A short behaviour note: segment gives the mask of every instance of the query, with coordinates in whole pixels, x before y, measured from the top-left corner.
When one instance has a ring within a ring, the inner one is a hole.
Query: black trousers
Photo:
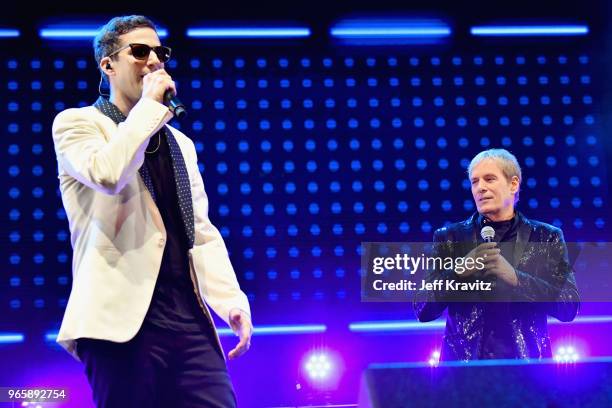
[[[182,407],[189,408],[202,407],[229,408],[236,407],[236,399],[224,359],[215,342],[212,331],[196,333],[179,333],[157,327],[145,322],[136,336],[126,343],[116,343],[102,340],[84,339],[77,339],[77,353],[84,363],[86,375],[92,388],[94,401],[98,408],[148,407]]]

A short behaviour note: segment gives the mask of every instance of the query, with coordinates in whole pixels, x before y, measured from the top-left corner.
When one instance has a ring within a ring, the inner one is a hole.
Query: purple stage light
[[[438,366],[440,357],[440,353],[438,350],[434,350],[431,354],[429,359],[428,362],[430,366],[434,367]]]
[[[570,345],[562,346],[558,348],[554,355],[554,360],[559,363],[576,363],[579,359],[579,355],[575,347]]]
[[[332,363],[330,357],[326,353],[320,352],[311,354],[306,361],[305,368],[309,378],[315,381],[320,381],[329,378],[332,368]]]
[[[300,364],[301,368],[301,376],[300,387],[304,387],[303,391],[314,392],[331,391],[336,390],[342,378],[346,368],[342,357],[337,353],[327,348],[317,348],[306,353],[301,360]]]

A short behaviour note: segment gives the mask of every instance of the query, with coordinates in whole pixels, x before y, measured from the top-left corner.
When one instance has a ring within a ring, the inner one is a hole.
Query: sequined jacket
[[[414,303],[414,310],[419,321],[426,322],[438,319],[447,308],[447,318],[440,360],[467,360],[493,358],[538,359],[551,357],[550,339],[547,328],[547,317],[551,316],[563,322],[573,321],[579,308],[579,298],[562,231],[552,225],[528,219],[518,211],[517,236],[512,260],[507,260],[514,266],[518,280],[518,286],[510,288],[508,302],[462,301],[455,298],[451,299],[443,293],[419,292]],[[478,243],[477,212],[466,220],[435,230],[433,249],[436,256],[463,256]],[[498,348],[486,346],[487,340],[497,328],[506,334],[503,347]],[[458,277],[453,270],[435,270],[426,279],[453,279]],[[497,315],[498,309],[504,312]]]

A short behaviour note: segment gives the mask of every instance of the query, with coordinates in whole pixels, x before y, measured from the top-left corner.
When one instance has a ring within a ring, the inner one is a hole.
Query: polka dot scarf
[[[161,135],[166,138],[169,147],[176,186],[179,208],[182,220],[184,225],[190,248],[193,247],[195,234],[194,227],[194,218],[190,183],[185,162],[178,144],[171,131],[165,126],[160,129]],[[104,114],[113,120],[117,124],[126,120],[126,116],[113,104],[108,100],[100,96],[97,101],[93,105]],[[147,168],[144,164],[139,169],[139,173],[146,187],[156,202],[156,198],[153,183]]]

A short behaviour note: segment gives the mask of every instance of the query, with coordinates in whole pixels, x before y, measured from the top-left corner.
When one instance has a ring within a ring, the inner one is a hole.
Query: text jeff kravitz
[[[478,279],[471,282],[462,282],[452,279],[438,279],[430,281],[423,279],[418,286],[416,282],[405,279],[395,282],[386,282],[380,279],[373,281],[373,289],[376,291],[440,291],[492,291],[492,283],[484,281]]]

